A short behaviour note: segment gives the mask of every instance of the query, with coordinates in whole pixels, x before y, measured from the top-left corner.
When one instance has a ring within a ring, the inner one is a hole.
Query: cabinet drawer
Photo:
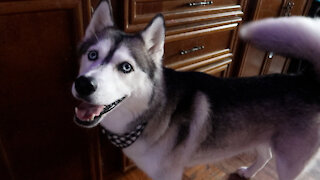
[[[240,5],[240,0],[152,0],[154,1],[146,0],[134,0],[133,2],[133,6],[135,6],[134,10],[136,15],[153,14],[162,12],[163,13],[170,13],[185,12],[183,13],[191,12],[196,10],[199,11],[211,8],[216,8],[224,6],[229,6]]]
[[[229,68],[232,61],[230,58],[217,62],[213,63],[209,65],[195,69],[194,71],[203,72],[214,76],[221,77],[227,77],[229,72]]]
[[[228,51],[220,51],[220,56],[216,57],[214,57],[201,61],[196,61],[187,65],[183,66],[179,68],[175,68],[176,70],[181,71],[194,71],[203,72],[214,76],[223,77],[227,77],[229,73],[229,68],[232,62],[231,56],[233,56],[229,53],[222,55],[221,54],[221,53],[225,53]],[[219,55],[219,53],[215,54],[218,55]]]
[[[244,0],[212,0],[214,1],[206,0],[131,0],[125,0],[125,12],[128,12],[125,15],[125,22],[124,26],[126,31],[129,32],[137,31],[143,28],[145,24],[157,14],[162,13],[166,20],[166,26],[169,27],[179,25],[183,25],[187,23],[191,23],[203,21],[210,19],[216,19],[220,17],[222,18],[229,17],[241,16],[244,14],[241,10],[241,4]],[[206,5],[199,5],[204,4]]]
[[[209,31],[208,33],[200,33],[193,37],[187,36],[183,37],[179,40],[171,41],[166,43],[165,45],[164,64],[170,66],[179,62],[180,64],[184,62],[194,58],[208,55],[222,50],[230,50],[232,46],[232,39],[235,31],[235,27],[229,29],[221,29]]]

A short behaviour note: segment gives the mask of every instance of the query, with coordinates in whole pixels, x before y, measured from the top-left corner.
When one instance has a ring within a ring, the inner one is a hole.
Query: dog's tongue
[[[84,121],[92,120],[95,116],[99,116],[102,111],[103,111],[104,107],[105,106],[99,105],[92,105],[84,102],[79,105],[79,106],[75,108],[75,113],[77,118]]]

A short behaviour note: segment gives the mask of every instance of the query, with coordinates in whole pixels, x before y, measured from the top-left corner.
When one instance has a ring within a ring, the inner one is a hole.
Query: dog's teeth
[[[125,97],[122,98],[108,105],[105,105],[103,111],[98,115],[95,116],[100,116],[105,113],[106,113],[112,109],[120,103]]]
[[[97,117],[93,114],[90,118],[90,121],[94,120],[95,117]]]

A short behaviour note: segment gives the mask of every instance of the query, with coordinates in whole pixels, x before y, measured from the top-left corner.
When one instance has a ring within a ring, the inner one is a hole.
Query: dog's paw
[[[237,171],[236,173],[241,177],[246,179],[250,179],[252,176],[251,172],[248,171],[248,167],[240,167]]]

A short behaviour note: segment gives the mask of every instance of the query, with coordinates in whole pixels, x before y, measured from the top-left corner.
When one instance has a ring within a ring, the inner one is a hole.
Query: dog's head
[[[148,107],[149,100],[152,95],[153,87],[152,82],[162,65],[162,61],[165,32],[163,15],[156,16],[143,31],[132,35],[127,34],[115,28],[109,1],[101,1],[94,13],[89,25],[86,30],[84,39],[79,48],[80,58],[80,66],[79,75],[73,85],[72,92],[74,96],[83,102],[75,109],[75,120],[77,124],[86,127],[91,127],[95,126],[122,106],[122,108],[127,108],[127,111],[131,111],[133,116],[138,116],[142,111]]]

